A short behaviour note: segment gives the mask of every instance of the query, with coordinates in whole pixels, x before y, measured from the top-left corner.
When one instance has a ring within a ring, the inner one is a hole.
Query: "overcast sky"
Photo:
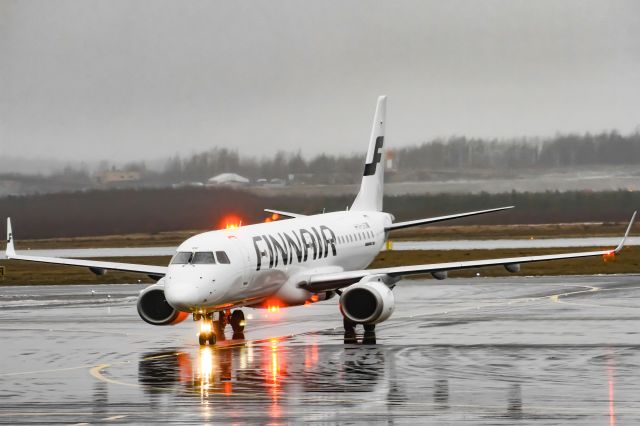
[[[242,155],[263,156],[279,149],[299,149],[306,155],[327,152],[347,153],[365,150],[377,95],[388,94],[388,146],[402,146],[438,136],[460,135],[502,137],[616,129],[627,134],[640,126],[640,1],[477,0],[459,1],[207,1],[14,1],[0,0],[0,154],[59,158],[133,160],[200,151],[217,146],[235,147]]]

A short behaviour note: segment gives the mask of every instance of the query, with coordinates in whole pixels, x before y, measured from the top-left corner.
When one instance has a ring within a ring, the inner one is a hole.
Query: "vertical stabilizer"
[[[6,256],[9,258],[15,255],[14,241],[12,229],[11,222],[10,218],[7,218],[7,235]]]
[[[370,140],[360,189],[350,210],[363,211],[382,211],[385,154],[383,149],[386,117],[386,96],[380,96],[377,102],[377,106],[374,118]]]

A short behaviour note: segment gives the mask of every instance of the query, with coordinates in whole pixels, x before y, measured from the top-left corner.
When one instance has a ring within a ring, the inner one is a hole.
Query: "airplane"
[[[246,325],[242,307],[276,309],[319,302],[338,296],[346,337],[355,335],[356,325],[363,325],[366,334],[375,333],[375,326],[391,317],[395,306],[393,289],[403,277],[430,273],[436,279],[446,279],[448,271],[491,266],[503,266],[510,272],[518,272],[524,263],[599,256],[613,256],[621,251],[635,218],[634,212],[624,235],[617,247],[606,250],[401,266],[366,269],[382,249],[390,231],[416,226],[510,209],[510,206],[395,223],[394,215],[383,211],[384,148],[386,110],[386,95],[378,98],[360,189],[354,201],[348,210],[309,215],[269,209],[265,211],[283,216],[288,219],[202,233],[186,239],[177,249],[168,266],[159,266],[27,255],[16,253],[10,218],[7,219],[7,259],[86,267],[99,276],[109,270],[135,272],[147,275],[157,281],[141,291],[137,301],[137,310],[142,319],[151,325],[169,325],[179,323],[190,316],[200,323],[199,344],[214,345],[218,336],[229,323],[235,336],[242,336]]]

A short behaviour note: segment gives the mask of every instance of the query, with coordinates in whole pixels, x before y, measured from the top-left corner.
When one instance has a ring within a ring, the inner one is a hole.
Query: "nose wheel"
[[[200,322],[200,331],[198,334],[199,345],[204,346],[208,344],[212,346],[216,344],[217,338],[214,329],[213,314],[207,314],[198,317]]]
[[[213,313],[194,315],[194,319],[200,322],[200,331],[198,335],[199,344],[203,346],[207,345],[215,345],[218,340],[225,341],[224,330],[227,324],[231,325],[233,332],[233,340],[244,340],[245,317],[243,311],[237,310],[231,312],[230,310],[219,312],[217,320],[213,321],[214,315]]]
[[[199,345],[204,346],[208,344],[211,345],[215,345],[217,340],[215,333],[211,332],[207,332],[209,333],[200,333],[198,337],[199,339]]]

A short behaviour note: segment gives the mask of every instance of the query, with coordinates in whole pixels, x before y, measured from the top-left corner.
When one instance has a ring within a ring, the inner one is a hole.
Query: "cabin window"
[[[219,264],[230,264],[230,262],[229,258],[226,253],[227,252],[221,251],[217,251],[216,254],[217,259]]]
[[[213,252],[196,252],[193,256],[192,260],[191,261],[192,264],[216,264]]]
[[[170,263],[171,264],[188,264],[190,261],[192,257],[192,253],[190,252],[177,252],[172,259]]]

